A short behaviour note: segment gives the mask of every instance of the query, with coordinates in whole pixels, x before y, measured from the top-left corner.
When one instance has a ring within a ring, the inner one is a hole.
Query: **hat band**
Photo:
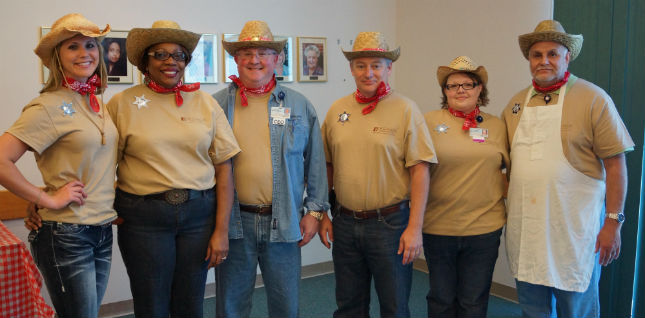
[[[360,51],[373,51],[386,52],[386,50],[381,48],[365,48]]]
[[[249,37],[238,40],[241,42],[244,41],[272,41],[272,39],[265,37]]]

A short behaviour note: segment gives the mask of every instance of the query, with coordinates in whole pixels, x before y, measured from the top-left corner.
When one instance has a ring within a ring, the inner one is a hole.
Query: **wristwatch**
[[[321,221],[323,218],[323,214],[322,212],[314,211],[308,211],[307,215],[308,214],[311,215],[319,221]]]
[[[606,213],[606,217],[612,219],[616,220],[619,224],[622,224],[625,220],[625,216],[623,212],[619,212],[615,213]]]

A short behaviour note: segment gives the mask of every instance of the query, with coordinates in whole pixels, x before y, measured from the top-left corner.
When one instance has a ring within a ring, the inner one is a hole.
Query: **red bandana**
[[[474,110],[467,114],[463,112],[449,108],[448,109],[451,114],[457,117],[465,119],[462,128],[464,130],[468,130],[468,129],[477,127],[477,123],[476,119],[477,117],[480,113],[479,106],[476,106]]]
[[[275,75],[273,75],[272,79],[266,84],[258,88],[250,88],[246,87],[236,75],[232,75],[228,77],[236,84],[240,90],[241,104],[243,106],[248,106],[248,100],[246,95],[246,91],[247,92],[258,95],[262,95],[267,93],[271,91],[275,87],[276,83]]]
[[[97,88],[101,87],[101,83],[100,79],[97,74],[95,74],[89,78],[86,83],[82,83],[74,79],[67,77],[63,83],[63,86],[68,88],[84,96],[89,93],[89,99],[91,108],[94,112],[98,113],[100,110],[100,106],[97,98],[95,95]]]
[[[535,81],[535,80],[532,81],[534,89],[538,92],[542,93],[546,93],[557,90],[558,89],[567,83],[568,79],[569,79],[570,73],[569,71],[565,71],[564,78],[558,82],[550,86],[546,87],[540,87]]]
[[[163,87],[150,78],[147,74],[144,81],[149,88],[154,91],[158,93],[167,93],[174,92],[177,107],[182,106],[183,102],[183,98],[181,95],[180,91],[189,92],[193,92],[200,89],[200,83],[188,84],[183,85],[183,80],[181,80],[172,88],[167,88]]]
[[[372,112],[375,108],[378,102],[388,95],[391,90],[389,84],[382,82],[378,85],[377,90],[375,95],[371,97],[366,97],[357,89],[355,96],[357,102],[363,104],[368,103],[370,104],[362,109],[362,115],[366,115]]]

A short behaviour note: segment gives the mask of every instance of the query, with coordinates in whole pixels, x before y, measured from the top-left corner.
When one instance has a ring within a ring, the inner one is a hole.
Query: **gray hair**
[[[315,45],[313,44],[311,44],[307,46],[304,51],[305,52],[305,56],[309,51],[314,51],[317,57],[321,56],[320,55],[320,51],[319,48]]]

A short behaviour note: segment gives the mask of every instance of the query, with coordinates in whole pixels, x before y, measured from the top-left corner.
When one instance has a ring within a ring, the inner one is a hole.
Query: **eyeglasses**
[[[471,83],[455,84],[446,84],[445,87],[448,90],[458,90],[460,86],[461,87],[465,90],[470,90],[478,86],[479,84],[480,83],[472,82]]]
[[[172,56],[173,59],[178,62],[185,62],[187,61],[189,57],[185,52],[181,51],[173,53],[172,54],[165,51],[157,51],[153,52],[148,52],[148,55],[154,57],[156,60],[161,61],[166,61]]]
[[[246,51],[237,53],[237,56],[243,59],[248,60],[252,59],[253,57],[258,56],[259,59],[266,59],[272,56],[277,54],[277,53],[271,50],[263,50],[255,52],[251,51]]]

